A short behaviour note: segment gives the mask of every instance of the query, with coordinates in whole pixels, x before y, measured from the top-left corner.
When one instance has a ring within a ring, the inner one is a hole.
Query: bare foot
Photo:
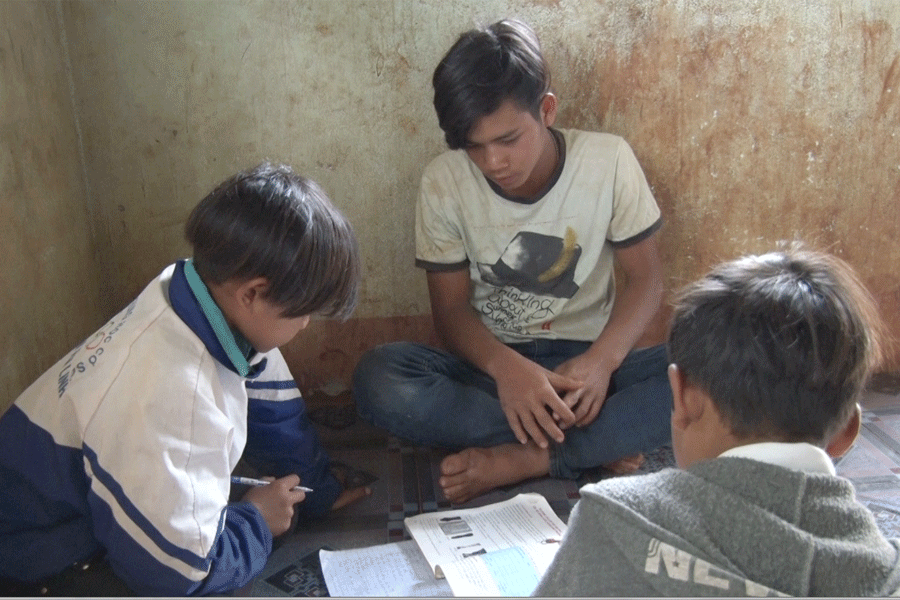
[[[371,490],[367,485],[362,487],[352,488],[343,490],[334,503],[331,510],[338,510],[344,507],[357,502],[371,495]]]
[[[616,475],[624,475],[633,473],[644,463],[644,457],[641,453],[624,457],[610,463],[603,465],[604,468],[612,472]]]
[[[452,503],[462,503],[497,487],[548,474],[550,465],[549,450],[542,449],[532,442],[525,444],[506,444],[489,448],[469,448],[455,454],[445,457],[441,463],[441,475],[439,482],[447,499]]]

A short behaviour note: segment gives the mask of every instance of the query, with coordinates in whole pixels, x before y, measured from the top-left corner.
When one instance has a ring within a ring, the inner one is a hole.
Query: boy
[[[534,594],[541,596],[759,596],[785,594],[795,596],[884,596],[900,592],[900,541],[884,538],[869,511],[855,500],[851,482],[836,476],[832,460],[848,451],[860,428],[859,398],[879,355],[879,323],[873,302],[846,263],[827,255],[793,248],[786,251],[742,258],[722,265],[684,291],[677,302],[669,336],[670,376],[674,400],[671,418],[673,445],[678,467],[649,475],[615,479],[583,487],[558,554]]]
[[[430,162],[423,175],[416,215],[416,265],[426,270],[435,327],[449,352],[417,344],[400,343],[381,346],[363,356],[354,375],[354,394],[361,417],[415,443],[460,449],[442,460],[440,484],[450,502],[462,503],[495,487],[543,475],[577,478],[584,469],[605,465],[624,470],[637,468],[641,453],[669,443],[669,392],[663,346],[634,349],[660,304],[663,280],[656,239],[661,215],[640,167],[627,143],[616,135],[553,129],[558,101],[550,89],[550,76],[535,33],[522,21],[508,20],[462,34],[433,72],[434,106],[450,150]],[[616,294],[613,273],[614,261],[621,265],[627,284]]]
[[[161,596],[221,593],[241,587],[262,570],[272,549],[272,538],[288,530],[295,515],[314,517],[362,496],[367,490],[341,490],[308,419],[297,387],[278,348],[293,338],[315,313],[346,319],[356,306],[359,280],[358,252],[352,227],[315,183],[293,173],[288,167],[264,164],[223,182],[194,208],[184,230],[195,255],[166,268],[130,305],[32,384],[0,419],[0,584],[6,593],[21,595],[121,595],[133,593]],[[229,503],[230,476],[242,454],[247,463],[276,478],[269,486],[250,488],[239,502]],[[307,494],[293,488],[301,482],[314,490]]]

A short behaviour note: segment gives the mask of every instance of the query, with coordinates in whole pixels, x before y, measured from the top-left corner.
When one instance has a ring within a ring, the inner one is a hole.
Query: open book
[[[526,493],[505,501],[477,508],[442,511],[408,517],[403,521],[413,540],[342,551],[322,551],[320,555],[325,581],[332,596],[497,596],[527,596],[531,594],[556,553],[566,527],[540,494]]]
[[[453,510],[416,515],[405,519],[405,526],[438,578],[446,578],[455,596],[529,596],[555,555],[566,527],[541,494],[519,494],[510,500],[477,508]]]

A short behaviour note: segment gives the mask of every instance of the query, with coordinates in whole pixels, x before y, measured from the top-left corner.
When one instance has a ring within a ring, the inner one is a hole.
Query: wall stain
[[[884,82],[876,111],[876,118],[880,119],[886,115],[889,105],[898,98],[898,85],[900,85],[900,57],[899,53],[892,62],[884,78]]]

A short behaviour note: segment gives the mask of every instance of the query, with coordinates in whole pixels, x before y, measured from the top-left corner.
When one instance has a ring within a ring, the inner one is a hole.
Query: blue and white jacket
[[[133,302],[33,383],[0,419],[0,576],[35,582],[105,548],[116,573],[137,593],[161,596],[219,593],[241,587],[262,570],[272,549],[272,536],[258,510],[250,503],[229,503],[230,476],[241,456],[277,477],[296,472],[314,492],[295,508],[304,516],[317,516],[329,510],[340,491],[288,367],[278,349],[248,359],[234,352],[235,340],[188,260],[167,267]]]

